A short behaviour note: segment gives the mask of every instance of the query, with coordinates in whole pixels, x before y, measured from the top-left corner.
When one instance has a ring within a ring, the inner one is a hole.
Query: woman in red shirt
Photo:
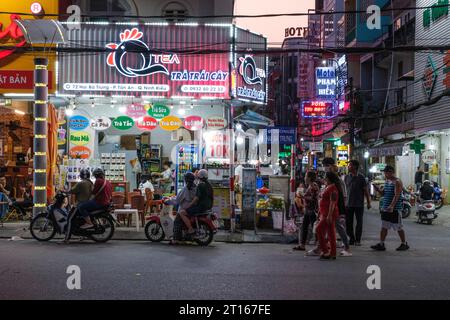
[[[339,181],[339,177],[333,172],[326,172],[326,187],[321,196],[319,204],[319,209],[320,221],[317,226],[316,231],[320,249],[321,249],[321,254],[320,259],[336,259],[336,235],[335,224],[339,214],[339,209],[343,203],[343,191]]]

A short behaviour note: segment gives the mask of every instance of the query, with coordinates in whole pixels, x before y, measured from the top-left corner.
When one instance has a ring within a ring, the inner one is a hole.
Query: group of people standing
[[[343,244],[343,250],[340,251],[340,255],[345,257],[352,256],[351,246],[361,246],[365,200],[367,209],[371,209],[371,199],[367,182],[364,176],[358,172],[360,166],[358,160],[350,160],[348,166],[348,174],[340,178],[338,174],[338,168],[333,158],[325,158],[322,163],[325,171],[325,179],[319,179],[315,171],[307,171],[305,179],[305,187],[297,189],[296,202],[297,210],[303,213],[303,221],[298,245],[293,250],[306,251],[306,244],[312,230],[315,229],[317,247],[306,252],[306,256],[319,256],[323,260],[336,259],[337,254],[336,237],[336,231]],[[371,248],[375,250],[385,250],[384,243],[388,229],[392,228],[399,232],[402,243],[398,250],[405,250],[409,248],[406,242],[404,232],[402,228],[400,211],[397,206],[402,203],[398,197],[397,186],[401,181],[393,175],[394,169],[388,165],[385,170],[386,184],[384,191],[386,200],[383,204],[382,212],[386,212],[382,217],[382,230],[380,236],[380,243]],[[354,223],[356,218],[356,227]]]

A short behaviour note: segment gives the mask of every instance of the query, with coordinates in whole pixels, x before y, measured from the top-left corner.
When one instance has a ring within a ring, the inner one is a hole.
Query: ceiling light
[[[124,113],[126,112],[126,107],[122,106],[120,107],[119,108],[119,112]]]
[[[65,110],[65,112],[67,116],[72,116],[73,114],[73,109],[69,108]]]
[[[183,108],[182,108],[178,110],[178,114],[181,115],[185,115],[186,114],[186,110]]]

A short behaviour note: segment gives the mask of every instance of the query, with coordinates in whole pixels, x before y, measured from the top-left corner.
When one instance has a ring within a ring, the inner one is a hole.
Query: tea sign
[[[148,109],[148,115],[156,119],[161,119],[168,116],[170,114],[170,110],[167,106],[159,104],[155,104]]]
[[[113,127],[114,127],[119,130],[127,130],[133,127],[134,125],[134,120],[131,118],[127,116],[119,116],[118,118],[114,119],[112,123]]]

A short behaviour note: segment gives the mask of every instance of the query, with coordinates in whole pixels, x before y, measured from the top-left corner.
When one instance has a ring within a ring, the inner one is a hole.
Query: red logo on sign
[[[21,40],[20,42],[16,43],[14,47],[10,49],[2,50],[0,52],[0,59],[2,59],[12,54],[17,48],[22,47],[24,46],[26,42],[23,38],[24,36],[22,32],[16,23],[15,20],[21,19],[19,15],[13,14],[11,14],[10,17],[11,22],[9,26],[3,31],[0,31],[0,40],[5,40],[8,36],[13,39],[17,40]],[[2,25],[0,22],[0,30],[2,29]]]

